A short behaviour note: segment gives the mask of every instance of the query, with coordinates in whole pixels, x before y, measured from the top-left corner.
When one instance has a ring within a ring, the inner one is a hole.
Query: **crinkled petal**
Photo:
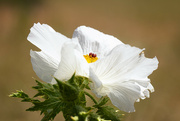
[[[154,88],[150,82],[147,87],[148,90],[150,90],[150,92],[154,92],[155,91]]]
[[[126,76],[131,79],[132,79],[137,82],[141,85],[145,87],[147,87],[149,83],[144,83],[146,82],[150,82],[150,78],[149,80],[148,77],[152,72],[158,68],[158,63],[159,63],[156,57],[152,58],[153,59],[149,58],[147,58],[143,55],[145,54],[141,54],[139,58],[139,60],[134,68],[130,71],[129,72]]]
[[[141,89],[138,85],[138,84],[130,82],[116,83],[103,85],[102,80],[99,80],[97,76],[94,73],[93,76],[90,76],[90,81],[91,79],[94,83],[94,85],[92,84],[91,86],[92,90],[96,95],[98,97],[105,96],[107,95],[110,99],[113,105],[114,105],[120,109],[122,111],[129,112],[133,112],[135,111],[134,107],[134,103],[140,98],[141,94]],[[92,75],[93,71],[90,71],[90,75]]]
[[[112,83],[112,81],[136,81],[141,84],[147,86],[150,80],[147,78],[153,71],[157,69],[158,65],[158,61],[156,57],[152,59],[148,58],[145,58],[144,55],[140,55],[140,53],[144,50],[134,47],[132,47],[128,45],[118,45],[105,57],[101,59],[101,57],[99,60],[92,64],[92,66],[91,66],[94,71],[103,82],[104,83]]]
[[[30,52],[32,65],[33,67],[33,69],[39,78],[44,81],[50,83],[52,79],[52,77],[56,71],[58,66],[59,62],[54,59],[53,58],[49,56],[45,53],[43,51],[39,52],[33,51],[31,50]]]
[[[70,39],[61,34],[57,32],[52,28],[49,26],[45,24],[44,24],[36,23],[38,24],[34,24],[34,25],[30,30],[30,32],[27,38],[29,41],[40,49],[45,53],[58,61],[60,61],[60,56],[61,58],[60,54],[61,48],[64,42],[69,41]]]
[[[134,102],[139,99],[140,94],[140,90],[139,86],[130,82],[126,82],[128,83],[117,83],[113,85],[109,85],[110,87],[111,88],[107,87],[104,88],[109,88],[109,93],[107,94],[108,96],[111,100],[112,104],[119,108],[121,110],[127,112],[134,112],[135,110],[134,106]]]
[[[110,35],[105,34],[99,31],[89,27],[83,26],[78,27],[76,30],[75,30],[73,34],[73,38],[78,38],[80,44],[83,50],[83,54],[85,55],[90,53],[91,52],[95,53],[99,56],[97,57],[103,57],[105,55],[112,49],[116,46],[120,44],[122,44],[122,42],[116,38]]]
[[[149,98],[150,96],[150,92],[154,92],[154,88],[150,82],[149,82],[147,87],[144,87],[140,85],[139,86],[141,89],[141,99],[145,99],[146,97]]]
[[[61,61],[59,65],[58,70],[55,72],[54,77],[55,77],[60,80],[67,80],[75,73],[77,74],[75,75],[86,76],[87,78],[88,74],[88,64],[83,56],[83,54],[79,51],[78,47],[79,49],[78,43],[71,42],[67,42],[63,45],[61,53],[62,55]],[[54,79],[52,83],[56,83]]]
[[[145,58],[143,54],[142,56],[141,54],[143,50],[132,46],[122,44],[117,46],[105,57],[96,61],[96,62],[91,64],[91,67],[94,73],[98,79],[102,83],[102,87],[98,88],[97,89],[94,85],[94,90],[97,94],[102,96],[107,95],[111,98],[112,103],[122,110],[127,112],[128,111],[132,112],[133,110],[132,105],[134,105],[134,102],[141,98],[145,97],[149,97],[149,90],[153,89],[147,76],[149,76],[156,68],[157,70],[158,62],[156,58],[151,59],[147,58]],[[126,102],[128,98],[130,107],[126,106]],[[97,84],[94,82],[98,80],[95,78],[90,79],[93,80],[95,86]],[[128,84],[132,88],[128,89]],[[135,96],[133,96],[133,93],[135,93]],[[119,106],[123,104],[123,107]],[[115,92],[119,92],[115,94],[114,95]],[[116,100],[114,103],[114,99]],[[118,106],[118,102],[120,103]],[[91,71],[90,74],[91,76]],[[126,97],[127,99],[124,98]]]

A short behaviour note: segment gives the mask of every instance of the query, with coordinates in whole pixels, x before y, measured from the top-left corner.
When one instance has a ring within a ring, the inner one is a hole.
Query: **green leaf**
[[[70,79],[66,81],[66,83],[76,88],[78,87],[78,85],[75,81],[75,72]]]
[[[68,82],[59,81],[59,80],[55,78],[55,80],[56,80],[59,87],[59,91],[62,95],[63,99],[67,101],[73,101],[77,99],[79,94],[79,90],[73,86],[67,83]]]
[[[77,116],[78,116],[79,120],[80,121],[84,121],[83,118],[84,120],[84,116],[80,115],[80,112],[87,112],[88,110],[84,107],[80,105],[73,105],[69,104],[71,105],[65,106],[68,108],[63,111],[63,116],[65,117],[66,121],[73,121],[72,117]]]
[[[89,84],[89,80],[85,77],[80,76],[76,76],[75,81],[79,88],[80,86],[80,89],[84,89],[86,85],[87,85]]]
[[[42,102],[36,102],[32,103],[34,104],[34,106],[26,110],[29,111],[36,111],[41,110],[42,112],[42,113],[47,110],[49,109],[53,109],[55,107],[59,104],[61,104],[61,100],[57,98],[50,98]]]
[[[22,98],[29,98],[29,96],[21,90],[17,90],[17,92],[15,93],[10,94],[9,97],[13,97]]]
[[[84,91],[80,91],[82,92],[79,92],[79,94],[78,98],[76,102],[76,104],[83,106],[86,106],[86,100],[85,96]]]
[[[109,98],[107,97],[101,97],[97,104],[92,107],[94,107],[99,108],[97,107],[101,107],[106,104],[109,100]]]
[[[62,111],[63,107],[62,104],[63,106],[63,102],[57,98],[51,98],[44,101],[45,102],[40,102],[34,103],[34,106],[26,110],[29,111],[41,111],[41,115],[43,112],[45,115],[42,120],[43,121],[47,121],[53,119],[54,119],[55,116],[61,111]]]
[[[109,106],[105,106],[101,107],[98,107],[97,113],[103,118],[107,120],[118,121],[120,121],[121,117],[122,119],[122,114],[118,113],[118,111],[113,108]]]
[[[45,99],[47,99],[51,97],[57,97],[62,98],[61,93],[59,93],[59,89],[57,85],[52,85],[48,83],[42,83],[36,80],[37,84],[37,86],[32,87],[38,91],[39,92],[35,95],[33,96],[36,97],[40,96]]]
[[[10,94],[9,97],[13,97],[22,98],[21,102],[38,102],[40,101],[32,98],[29,98],[29,96],[21,90],[19,91],[18,89],[16,93],[14,93]]]

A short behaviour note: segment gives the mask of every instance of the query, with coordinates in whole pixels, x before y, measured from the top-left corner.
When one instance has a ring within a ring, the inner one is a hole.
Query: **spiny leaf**
[[[34,106],[26,110],[29,111],[36,111],[41,110],[42,112],[42,113],[47,110],[50,109],[54,109],[52,108],[56,107],[56,104],[57,106],[60,102],[61,104],[61,100],[60,100],[57,98],[50,98],[42,102],[34,102]]]
[[[53,85],[46,83],[45,84],[41,83],[40,82],[36,80],[36,81],[38,85],[39,86],[34,86],[33,88],[37,90],[38,90],[38,92],[34,97],[40,96],[44,96],[44,98],[53,97],[61,97],[61,93],[60,95],[58,86]]]
[[[75,81],[75,73],[74,73],[71,78],[67,81],[65,82],[71,85],[72,86],[77,88],[78,86]]]
[[[22,98],[28,98],[29,96],[21,90],[17,90],[17,92],[15,93],[10,94],[9,97],[13,97]]]
[[[42,83],[36,80],[35,80],[37,84],[37,86],[35,86],[31,87],[37,90],[42,89],[53,89],[53,86],[51,84],[47,83]]]
[[[44,113],[44,117],[43,117],[42,121],[47,121],[53,119],[54,119],[55,116],[61,111],[62,111],[63,107],[63,102],[57,98],[52,98],[48,99],[43,102],[39,102],[34,104],[34,106],[26,110],[29,111],[41,111],[41,114]]]
[[[61,81],[59,81],[59,80],[55,78],[55,80],[56,80],[59,87],[59,91],[61,94],[64,100],[71,101],[72,101],[77,99],[79,94],[79,90],[73,86],[65,82]]]
[[[18,89],[16,93],[14,93],[10,94],[9,97],[13,97],[22,98],[21,102],[38,102],[40,101],[32,98],[29,98],[29,96],[21,90],[19,91]]]
[[[33,87],[34,89],[38,91],[33,98],[30,98],[27,94],[22,91],[17,91],[16,93],[12,93],[9,97],[14,97],[21,98],[23,103],[24,102],[29,102],[33,104],[33,106],[26,110],[29,111],[40,111],[44,116],[42,120],[40,121],[46,121],[53,120],[57,114],[61,111],[62,111],[66,121],[71,121],[75,118],[72,117],[78,117],[78,120],[81,121],[87,120],[92,121],[104,121],[109,120],[116,121],[120,121],[120,115],[112,108],[108,106],[102,106],[107,103],[108,99],[109,98],[103,98],[98,102],[95,100],[93,96],[83,90],[86,88],[89,88],[88,83],[89,85],[89,81],[88,78],[79,76],[75,76],[75,74],[67,81],[61,81],[55,78],[57,82],[58,83],[53,85],[46,83],[42,83],[36,80],[37,85]],[[89,96],[95,103],[96,104],[92,107],[86,107],[86,100],[85,95]],[[44,99],[42,100],[38,100],[34,98],[39,96],[40,96]]]
[[[61,107],[61,105],[57,105],[54,109],[48,110],[45,114],[44,112],[45,115],[41,121],[47,121],[52,119],[53,120],[58,113],[62,110]]]

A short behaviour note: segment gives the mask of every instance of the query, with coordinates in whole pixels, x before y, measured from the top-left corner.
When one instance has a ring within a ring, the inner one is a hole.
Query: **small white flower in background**
[[[51,77],[54,76],[60,80],[67,80],[72,76],[75,71],[77,75],[88,77],[92,82],[91,87],[94,93],[99,97],[107,95],[115,106],[121,110],[127,112],[134,112],[134,102],[144,99],[150,95],[149,93],[154,91],[154,89],[150,82],[150,80],[148,77],[153,71],[157,69],[158,65],[158,61],[156,57],[152,59],[145,57],[142,49],[125,44],[116,38],[110,35],[105,34],[94,29],[89,27],[83,26],[78,27],[74,32],[72,39],[68,38],[61,34],[57,32],[48,25],[44,24],[36,23],[31,29],[31,31],[28,37],[28,40],[42,50],[40,52],[34,51],[30,51],[32,65],[34,70],[40,79],[46,82],[54,84],[55,80]]]

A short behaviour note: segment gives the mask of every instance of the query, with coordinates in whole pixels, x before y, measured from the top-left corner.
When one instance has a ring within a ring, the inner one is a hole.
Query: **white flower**
[[[149,96],[149,91],[153,92],[154,90],[153,86],[152,86],[148,77],[153,71],[157,69],[158,65],[158,61],[156,57],[152,59],[147,58],[144,56],[143,49],[141,49],[124,44],[116,38],[98,31],[92,28],[83,26],[78,27],[74,32],[72,39],[70,39],[61,34],[56,32],[49,26],[44,24],[43,25],[39,24],[34,24],[28,37],[28,40],[42,50],[40,52],[30,51],[33,68],[39,78],[49,83],[55,83],[55,80],[52,79],[52,75],[61,80],[67,80],[72,76],[75,71],[77,75],[85,76],[89,78],[93,83],[91,86],[94,93],[99,97],[107,95],[115,106],[122,110],[122,111],[131,112],[135,111],[134,106],[134,102],[139,101],[140,98],[144,99]]]

